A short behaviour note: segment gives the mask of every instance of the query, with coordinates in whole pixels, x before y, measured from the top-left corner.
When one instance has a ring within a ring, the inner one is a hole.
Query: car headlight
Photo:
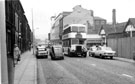
[[[104,54],[106,54],[105,52]]]
[[[104,53],[104,55],[107,55],[107,53]]]

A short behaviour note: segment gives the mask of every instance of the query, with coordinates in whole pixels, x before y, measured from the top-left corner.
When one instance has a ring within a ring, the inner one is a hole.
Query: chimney
[[[91,16],[94,16],[94,14],[93,10],[89,10],[91,11]]]
[[[115,25],[116,25],[116,10],[114,8],[112,11],[112,24]]]

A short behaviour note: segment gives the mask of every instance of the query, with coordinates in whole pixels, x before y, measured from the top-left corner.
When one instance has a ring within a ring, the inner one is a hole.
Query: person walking
[[[16,43],[14,46],[14,63],[17,64],[18,64],[18,61],[20,61],[20,53],[21,53],[19,48]]]

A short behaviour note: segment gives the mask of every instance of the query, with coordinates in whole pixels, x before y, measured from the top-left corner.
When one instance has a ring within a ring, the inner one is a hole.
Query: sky
[[[135,18],[135,0],[20,0],[24,9],[25,13],[26,16],[30,25],[30,26],[32,30],[32,9],[33,11],[33,27],[35,31],[35,36],[40,39],[43,40],[48,37],[48,33],[50,32],[51,28],[51,16],[57,15],[62,12],[64,11],[68,11],[72,12],[73,10],[72,8],[77,5],[81,5],[84,8],[88,10],[93,10],[94,12],[94,16],[97,16],[106,19],[108,23],[112,22],[112,9],[116,9],[116,20],[119,24],[121,22],[125,22],[130,18]]]

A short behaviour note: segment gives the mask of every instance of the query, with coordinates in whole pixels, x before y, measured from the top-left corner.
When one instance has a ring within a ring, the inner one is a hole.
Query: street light
[[[33,9],[31,10],[32,14],[32,25],[33,37],[33,43],[32,41],[33,49],[33,56],[34,54],[34,40],[35,36],[34,31],[34,26],[33,22],[34,24],[33,17]]]

